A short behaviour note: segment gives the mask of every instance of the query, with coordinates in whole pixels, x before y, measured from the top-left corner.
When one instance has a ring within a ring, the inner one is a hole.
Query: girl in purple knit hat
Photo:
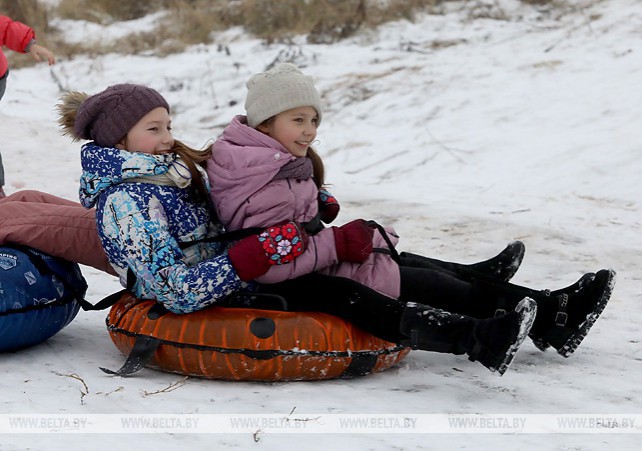
[[[76,140],[88,140],[81,149],[80,201],[85,208],[95,208],[98,234],[112,267],[120,277],[122,284],[139,298],[156,300],[169,310],[176,313],[188,313],[218,302],[234,292],[252,288],[240,274],[247,273],[258,274],[279,261],[258,247],[256,252],[248,253],[248,242],[259,242],[254,234],[233,245],[215,239],[225,231],[210,215],[207,177],[203,166],[210,153],[190,148],[172,137],[170,108],[166,100],[154,89],[136,84],[117,84],[91,96],[84,93],[72,92],[65,94],[59,107],[61,127]]]
[[[80,151],[83,170],[80,186],[81,204],[36,191],[22,191],[0,200],[0,244],[10,243],[21,244],[73,262],[89,265],[120,277],[122,284],[140,298],[155,299],[167,309],[177,313],[188,313],[218,302],[235,292],[253,288],[240,274],[260,275],[272,265],[280,263],[280,256],[273,258],[258,245],[250,246],[247,242],[258,241],[258,235],[248,236],[236,244],[214,239],[224,231],[210,214],[207,177],[202,166],[210,152],[190,148],[172,137],[170,108],[166,100],[154,89],[136,84],[117,84],[93,95],[77,92],[66,93],[58,107],[62,129],[76,140],[87,140]]]
[[[523,243],[515,242],[493,259],[472,265],[445,262],[408,253],[397,254],[394,246],[398,240],[393,231],[368,221],[356,220],[342,226],[323,227],[335,219],[339,208],[336,199],[324,189],[324,173],[321,159],[312,147],[323,116],[320,97],[311,78],[291,64],[279,64],[247,81],[246,115],[235,117],[212,147],[212,155],[207,165],[214,207],[223,225],[230,230],[243,230],[289,221],[310,235],[307,249],[290,264],[273,266],[256,281],[272,285],[276,292],[288,293],[292,310],[314,310],[337,314],[386,339],[420,349],[466,355],[503,375],[524,338],[529,335],[540,349],[552,346],[565,358],[573,353],[607,303],[613,286],[614,271],[606,270],[587,274],[574,285],[558,291],[538,291],[508,283],[520,264],[524,251]],[[326,276],[328,288],[342,284],[348,278],[375,290],[366,294],[357,290],[350,300],[327,299],[327,292],[306,288],[304,281],[317,280],[306,275],[313,273]],[[279,250],[287,251],[291,244],[288,236],[276,234]],[[264,241],[265,249],[272,247],[273,241]],[[386,296],[379,299],[374,293]]]

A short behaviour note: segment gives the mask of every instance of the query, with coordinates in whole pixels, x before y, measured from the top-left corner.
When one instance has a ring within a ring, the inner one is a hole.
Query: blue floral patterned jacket
[[[82,146],[81,157],[83,172],[80,182],[80,202],[88,209],[95,205],[98,231],[109,260],[119,274],[122,285],[126,287],[129,269],[136,277],[132,290],[137,297],[157,300],[174,313],[186,313],[199,310],[239,290],[252,287],[239,279],[228,257],[225,243],[208,242],[196,244],[183,249],[178,244],[219,235],[223,232],[222,226],[211,221],[209,206],[205,202],[197,201],[189,188],[181,188],[174,185],[147,183],[145,177],[166,174],[177,160],[174,154],[155,155],[129,152],[113,148],[103,148],[92,143]]]

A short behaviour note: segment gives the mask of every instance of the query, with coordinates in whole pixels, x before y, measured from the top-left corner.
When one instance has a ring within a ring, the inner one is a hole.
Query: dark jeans
[[[8,76],[9,70],[7,70],[7,71],[0,79],[0,100],[1,100],[5,92],[6,84]],[[0,156],[0,188],[4,185],[5,181],[4,176],[4,167],[3,167],[1,155]]]
[[[6,84],[8,76],[9,70],[7,70],[7,71],[0,79],[0,98],[1,100],[5,92]]]

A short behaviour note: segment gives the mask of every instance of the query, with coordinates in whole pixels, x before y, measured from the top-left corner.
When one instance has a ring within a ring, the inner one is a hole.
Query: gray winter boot
[[[512,361],[519,347],[527,336],[535,319],[537,308],[535,301],[529,298],[525,298],[517,304],[514,310],[502,316],[486,319],[478,319],[463,315],[451,313],[424,305],[412,303],[408,304],[401,318],[400,332],[409,339],[401,342],[411,348],[459,355],[466,354],[471,361],[478,361],[490,370],[503,375]]]

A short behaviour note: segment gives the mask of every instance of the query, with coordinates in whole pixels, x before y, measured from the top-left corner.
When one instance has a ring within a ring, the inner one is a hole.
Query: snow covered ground
[[[402,237],[399,248],[464,263],[487,258],[516,238],[525,242],[528,254],[514,281],[536,288],[556,288],[572,283],[585,272],[611,267],[619,273],[610,305],[577,352],[567,360],[550,351],[542,353],[527,341],[503,378],[462,357],[416,352],[388,372],[350,380],[289,383],[252,383],[200,380],[146,369],[129,378],[107,377],[98,367],[118,368],[125,359],[112,344],[104,325],[105,312],[81,312],[69,326],[47,342],[27,350],[0,355],[0,414],[211,414],[318,415],[541,414],[641,415],[642,355],[640,344],[642,258],[641,161],[642,69],[641,49],[642,3],[636,0],[574,1],[576,9],[560,16],[511,0],[495,1],[513,20],[472,19],[454,3],[446,15],[423,17],[415,23],[399,22],[334,45],[264,45],[234,29],[218,36],[214,45],[196,47],[170,57],[112,55],[60,61],[52,70],[42,65],[11,72],[7,92],[0,105],[0,146],[6,169],[6,192],[33,188],[76,200],[79,171],[79,146],[59,134],[54,107],[62,88],[92,93],[118,82],[142,82],[162,91],[174,108],[174,135],[197,147],[217,135],[234,114],[243,113],[244,81],[278,57],[288,56],[316,79],[327,107],[317,146],[325,161],[333,192],[343,204],[339,223],[361,216],[394,226]],[[367,433],[295,434],[258,432],[202,434],[2,434],[0,449],[100,449],[135,446],[139,450],[202,449],[400,449],[544,449],[567,450],[638,449],[640,436],[613,429],[595,434],[465,433],[385,433],[385,428],[375,426]],[[120,288],[114,278],[83,267],[90,286],[88,299],[94,302]],[[96,30],[66,22],[71,40],[83,29],[95,36]]]

